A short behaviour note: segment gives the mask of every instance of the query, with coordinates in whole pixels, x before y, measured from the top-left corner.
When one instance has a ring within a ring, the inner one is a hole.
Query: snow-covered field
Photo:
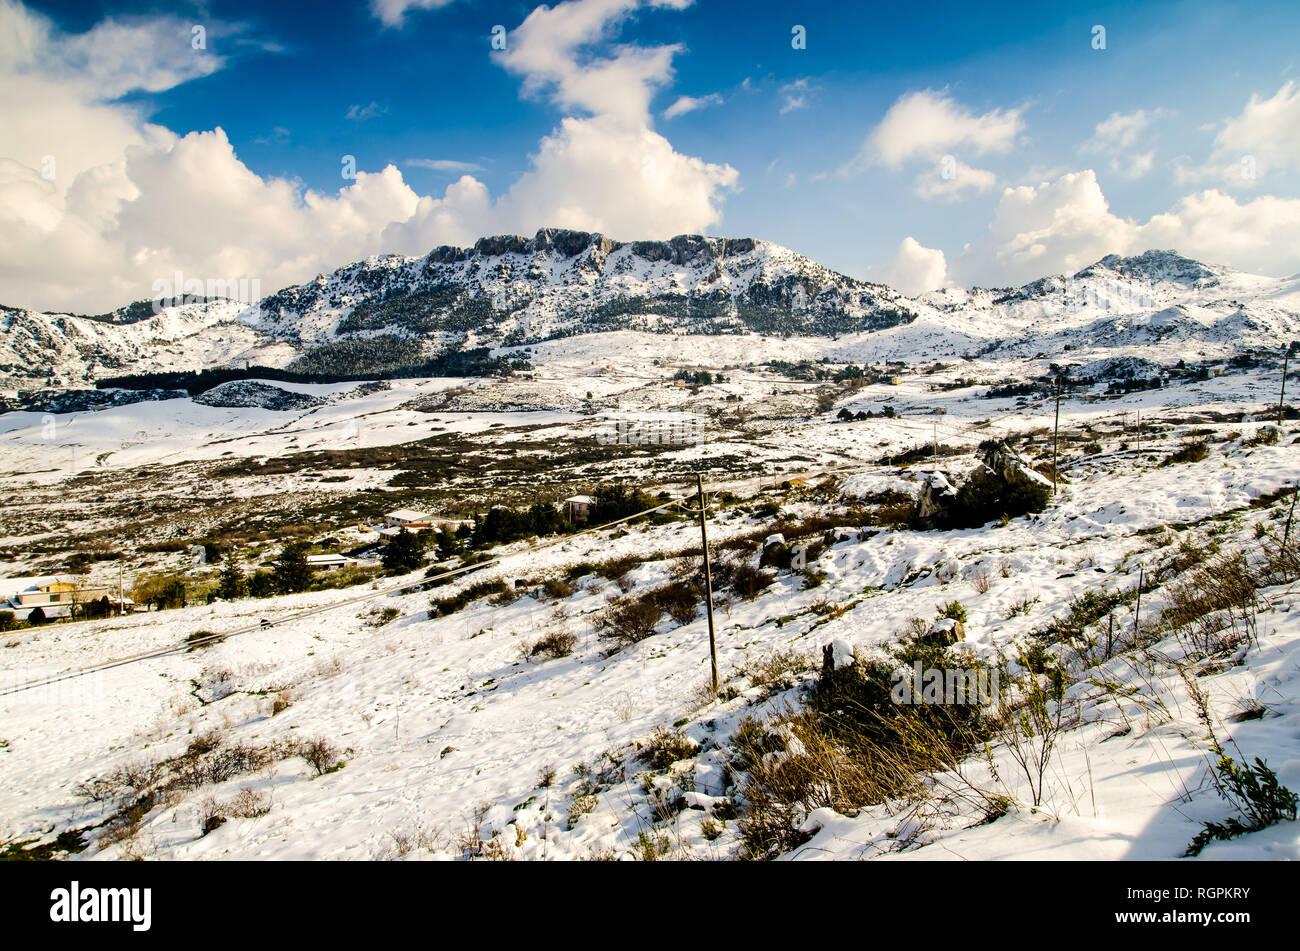
[[[1205,824],[1234,815],[1215,790],[1217,749],[1246,765],[1261,756],[1285,788],[1300,789],[1300,588],[1280,549],[1300,467],[1300,428],[1290,419],[1275,430],[1281,344],[1300,335],[1300,278],[1263,278],[1157,251],[1008,289],[943,290],[915,298],[839,276],[768,242],[616,245],[597,236],[542,232],[534,239],[485,239],[473,253],[371,259],[248,307],[223,301],[172,307],[136,323],[4,310],[8,365],[41,349],[52,387],[127,372],[287,364],[312,346],[373,335],[418,335],[435,302],[383,309],[434,289],[425,268],[492,300],[492,318],[453,342],[531,365],[514,375],[311,384],[237,379],[201,394],[74,413],[0,413],[0,597],[56,576],[112,586],[169,571],[206,592],[218,569],[194,563],[196,542],[235,551],[248,571],[263,569],[291,537],[372,560],[383,514],[398,508],[471,519],[499,504],[523,509],[620,481],[664,501],[660,520],[496,546],[489,564],[424,591],[424,572],[323,590],[4,630],[0,645],[0,847],[81,841],[67,858],[740,858],[1178,858]],[[1016,678],[1008,697],[1023,696],[1058,666],[1068,679],[1042,772],[1023,768],[1024,748],[1042,741],[1001,729],[886,795],[843,797],[830,779],[787,806],[779,848],[754,846],[757,780],[742,747],[758,734],[771,770],[812,756],[791,725],[813,702],[824,658],[859,669],[922,632],[951,601],[964,607],[964,642],[952,654]],[[934,471],[960,484],[992,441],[1009,441],[1027,464],[1063,477],[1043,512],[963,530],[912,530],[902,523]],[[641,640],[610,638],[610,614],[696,576],[700,529],[687,505],[699,472],[710,494],[720,694],[713,695],[703,608],[668,609]],[[1235,553],[1276,566],[1232,622],[1246,632],[1226,650],[1196,650],[1165,613]],[[1288,820],[1204,848],[1203,858],[1300,858],[1300,828]],[[744,593],[736,577],[759,569],[766,536],[803,527],[811,559]],[[1112,601],[1072,642],[1048,643],[1042,632],[1102,595]],[[1073,379],[1059,401],[1060,445],[1049,374],[1065,367]],[[46,386],[46,375],[22,370],[6,387]],[[745,332],[741,311],[774,333]]]
[[[959,599],[968,609],[966,641],[980,657],[1010,652],[1083,592],[1129,587],[1183,544],[1253,548],[1256,524],[1278,527],[1287,499],[1253,509],[1251,502],[1294,485],[1300,462],[1294,423],[1276,445],[1250,445],[1262,422],[1212,422],[1209,415],[1260,411],[1275,382],[1262,370],[1107,400],[1078,394],[1062,403],[1062,430],[1091,428],[1101,451],[1068,450],[1068,481],[1044,514],[974,530],[846,532],[819,559],[820,585],[787,571],[756,598],[721,595],[716,620],[723,700],[710,696],[706,621],[661,621],[656,635],[616,650],[595,623],[611,601],[661,585],[693,562],[679,555],[699,541],[693,520],[512,545],[499,563],[430,591],[380,594],[368,587],[232,602],[10,632],[0,659],[3,688],[182,643],[196,632],[244,632],[225,641],[0,696],[0,842],[34,842],[103,822],[114,808],[79,794],[78,785],[129,767],[179,758],[196,739],[219,733],[225,748],[323,739],[343,766],[320,774],[293,755],[152,803],[128,837],[90,835],[82,858],[435,858],[475,851],[525,858],[738,856],[737,777],[724,768],[732,735],[744,716],[765,717],[801,697],[799,684],[773,692],[753,685],[752,663],[779,651],[801,651],[815,670],[825,644],[839,656],[897,641],[913,617],[932,618],[937,604]],[[1039,804],[1004,748],[973,758],[961,782],[1007,800],[1005,815],[985,825],[960,796],[893,800],[845,815],[818,808],[805,817],[806,842],[786,858],[1173,858],[1224,806],[1207,780],[1208,737],[1176,668],[1117,654],[1069,689],[1079,725],[1061,736]],[[772,500],[786,517],[808,517],[890,489],[913,494],[932,465],[888,466],[878,456],[934,441],[972,449],[981,439],[1049,428],[1051,406],[1021,407],[964,390],[931,391],[933,378],[913,373],[843,398],[834,409],[898,408],[898,418],[836,423],[832,411],[787,419],[781,405],[808,406],[797,384],[738,370],[723,387],[773,415],[762,429],[724,433],[722,449],[758,455],[761,475],[710,473],[711,488],[728,488],[755,503],[713,508],[710,532],[715,545],[773,522],[754,507]],[[534,425],[589,438],[600,420],[578,412],[416,412],[401,406],[467,381],[396,381],[389,390],[349,398],[350,386],[291,387],[328,401],[306,412],[199,406],[188,400],[139,404],[57,420],[57,449],[29,414],[1,417],[7,484],[59,486],[65,450],[125,470],[169,461],[276,455],[355,440],[366,447],[411,442],[411,423],[491,438],[491,424]],[[1232,665],[1200,678],[1220,728],[1247,757],[1264,756],[1284,785],[1300,789],[1300,595],[1294,584],[1261,591],[1257,643]],[[608,406],[633,406],[647,381],[663,408],[692,402],[642,363],[641,380],[618,365],[638,365],[645,338],[628,337],[629,351],[600,350],[615,372],[595,377],[573,342],[528,385],[556,394],[596,391]],[[1204,858],[1300,858],[1300,828],[1289,822],[1206,849]],[[430,617],[429,602],[491,577],[528,582],[517,599],[481,598],[445,617]],[[653,771],[635,751],[660,728],[682,731],[691,750],[668,768]],[[626,556],[641,562],[618,581],[580,570],[570,592],[538,588],[570,566]],[[575,635],[573,653],[556,659],[525,655],[524,646],[556,631]],[[1205,460],[1160,466],[1194,429],[1209,433]],[[242,795],[258,807],[225,821],[203,835],[204,816]],[[687,808],[657,817],[655,795],[682,790]],[[827,489],[763,490],[798,473]],[[976,465],[972,454],[945,457],[940,466],[955,476]],[[1230,721],[1252,697],[1267,711],[1257,719]],[[1153,585],[1143,615],[1158,618],[1164,590]],[[1011,362],[979,367],[992,380],[1015,369]],[[673,449],[666,458],[702,458],[700,445]],[[469,396],[487,398],[494,383],[479,381]],[[1119,608],[1115,623],[1132,626],[1131,608]],[[1156,434],[1137,440],[1136,416]]]

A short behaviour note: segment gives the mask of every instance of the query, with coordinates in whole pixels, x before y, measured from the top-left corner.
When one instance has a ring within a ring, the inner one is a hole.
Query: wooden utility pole
[[[1144,569],[1140,567],[1135,608],[1134,627],[1134,648],[1138,645],[1140,626],[1140,619],[1141,597],[1144,581]]]
[[[124,616],[124,593],[123,570],[123,566],[121,561],[119,561],[119,616]]]
[[[938,463],[938,453],[937,430],[937,421],[932,423],[933,428],[932,432],[933,454],[933,463],[937,470]]]
[[[1059,438],[1060,400],[1061,392],[1061,380],[1058,375],[1056,382],[1055,405],[1055,420],[1054,429],[1052,467],[1053,494],[1057,493],[1058,483],[1058,475],[1057,470]]]
[[[1282,426],[1284,418],[1285,398],[1285,385],[1289,362],[1290,345],[1284,349],[1284,360],[1283,364],[1277,423],[1279,428]]]
[[[1287,549],[1289,544],[1289,536],[1291,528],[1292,520],[1296,504],[1297,495],[1300,495],[1300,483],[1293,492],[1292,502],[1290,506],[1285,524],[1282,548],[1284,554]]]
[[[716,698],[719,688],[715,632],[713,611],[710,558],[707,531],[705,499],[703,490],[702,475],[697,472],[697,482],[700,526],[701,530],[705,589],[705,601],[709,638],[712,692]]]

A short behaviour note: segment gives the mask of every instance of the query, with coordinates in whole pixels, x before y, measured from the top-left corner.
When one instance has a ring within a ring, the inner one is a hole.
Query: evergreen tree
[[[424,560],[424,542],[420,534],[407,531],[404,527],[385,546],[382,558],[383,569],[390,573],[402,573],[412,571],[422,567]]]
[[[273,564],[273,583],[278,593],[292,593],[305,590],[311,582],[311,569],[306,559],[307,546],[304,542],[296,541],[286,545]]]
[[[247,582],[236,558],[235,552],[231,550],[226,556],[224,564],[219,576],[218,589],[218,594],[222,599],[229,600],[241,597],[247,593]]]

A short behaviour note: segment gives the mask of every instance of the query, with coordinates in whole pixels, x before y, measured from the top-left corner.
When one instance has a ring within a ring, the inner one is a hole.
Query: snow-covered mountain
[[[223,299],[156,308],[144,301],[95,318],[0,307],[0,388],[83,387],[112,375],[258,364],[281,367],[303,357],[305,370],[410,365],[461,349],[512,347],[602,331],[850,338],[830,349],[859,357],[933,357],[995,352],[1023,356],[1109,348],[1181,345],[1187,353],[1277,345],[1300,334],[1300,276],[1272,279],[1193,261],[1172,251],[1150,251],[1131,257],[1108,256],[1071,276],[1048,276],[1018,288],[933,291],[916,298],[833,271],[771,241],[681,235],[668,241],[623,242],[585,232],[545,229],[531,237],[483,237],[471,248],[438,247],[423,257],[379,255],[279,291],[251,306]]]
[[[482,238],[473,248],[438,247],[421,259],[391,255],[370,258],[298,286],[287,288],[261,301],[259,327],[275,337],[309,345],[355,335],[393,334],[476,345],[532,341],[593,331],[624,329],[710,333],[833,334],[881,329],[914,319],[910,302],[896,291],[836,273],[793,251],[765,241],[682,235],[667,241],[620,242],[596,233],[544,229],[530,239],[514,236]]]

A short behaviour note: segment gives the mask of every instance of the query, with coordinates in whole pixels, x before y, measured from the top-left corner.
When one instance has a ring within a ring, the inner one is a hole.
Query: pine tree
[[[236,558],[235,552],[231,550],[227,554],[224,565],[219,576],[218,589],[218,595],[225,600],[230,600],[244,596],[247,592],[247,582],[243,572]]]
[[[382,558],[382,564],[385,570],[391,573],[401,573],[415,570],[422,566],[424,561],[424,544],[421,535],[402,529],[386,544]]]
[[[292,593],[302,591],[309,586],[311,579],[311,569],[306,559],[306,544],[302,542],[291,542],[284,547],[281,553],[274,562],[273,577],[275,587],[279,593]]]

